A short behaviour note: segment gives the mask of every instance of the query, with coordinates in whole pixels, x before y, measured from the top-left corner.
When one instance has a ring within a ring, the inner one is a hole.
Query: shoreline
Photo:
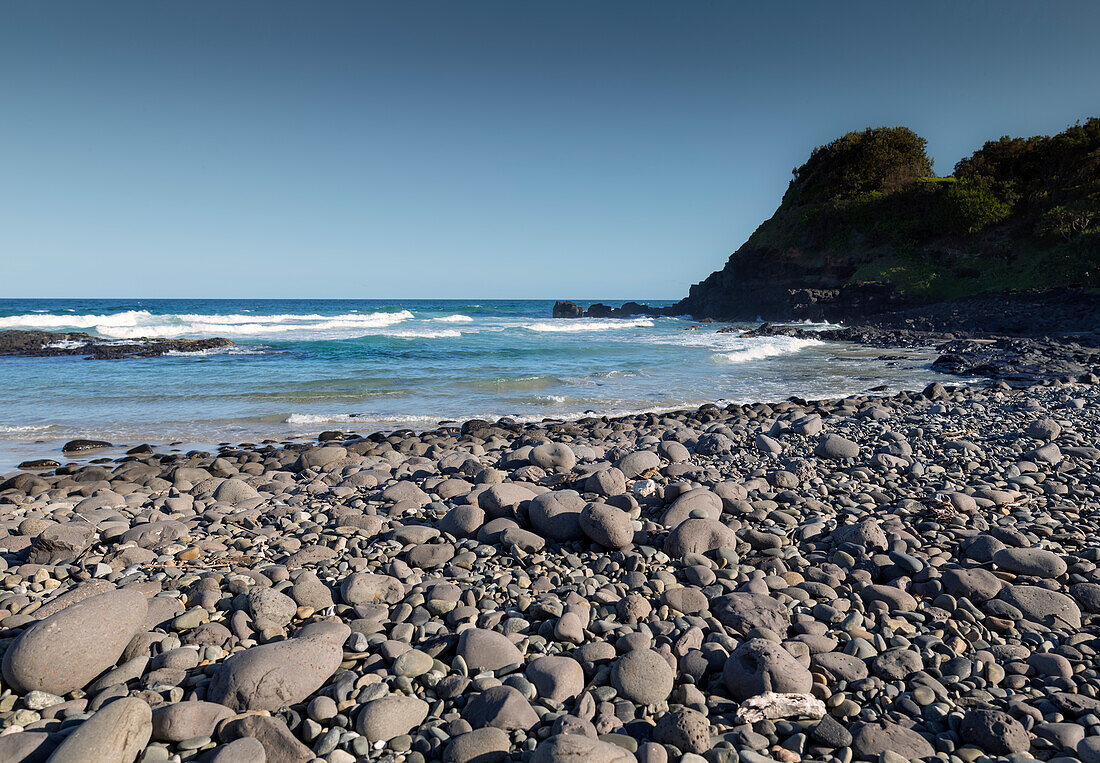
[[[782,336],[828,342],[839,342],[884,350],[932,349],[939,353],[930,368],[942,375],[944,384],[960,379],[963,385],[979,386],[1001,380],[1018,387],[1060,380],[1089,379],[1100,382],[1100,343],[1095,332],[1078,332],[1065,337],[1004,335],[985,331],[944,332],[937,329],[944,316],[930,316],[916,329],[912,318],[891,314],[875,323],[811,330],[794,323],[763,323],[740,334],[747,338]],[[153,448],[179,453],[182,445],[190,450],[251,445],[256,441],[269,444],[307,440],[325,432],[350,432],[364,428],[370,430],[358,436],[369,437],[407,430],[422,433],[437,428],[422,421],[428,416],[418,415],[414,424],[395,416],[391,426],[373,419],[363,427],[354,427],[354,420],[340,421],[341,415],[334,414],[331,421],[290,433],[257,433],[254,437],[236,443],[222,439],[190,439],[153,444]],[[540,422],[559,421],[570,422],[590,416],[609,416],[614,420],[649,414],[688,413],[693,406],[676,404],[609,414],[592,411],[560,417],[548,412],[544,415],[534,413],[501,418],[525,425]],[[0,469],[0,475],[18,468],[22,460],[57,460],[64,438],[4,440],[5,450],[15,456],[26,443],[26,459],[21,456],[7,469]],[[138,445],[129,442],[86,453],[79,463],[105,457],[125,455],[119,452]],[[461,419],[439,419],[436,426],[461,426]],[[716,330],[717,322],[694,325],[690,330]],[[171,342],[222,342],[226,340],[196,340],[178,339]],[[718,400],[700,405],[726,405],[729,401]],[[850,397],[869,394],[873,389],[845,396]],[[36,335],[36,343],[45,345],[48,341]],[[1074,340],[1088,340],[1092,346],[1077,344]],[[51,332],[21,332],[43,335]],[[725,329],[717,328],[715,333],[725,333]],[[84,353],[81,348],[71,353]],[[758,403],[778,402],[753,400]],[[167,340],[151,340],[155,344]]]

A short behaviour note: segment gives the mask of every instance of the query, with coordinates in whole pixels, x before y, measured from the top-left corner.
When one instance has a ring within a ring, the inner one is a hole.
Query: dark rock
[[[989,708],[971,708],[965,713],[960,730],[961,738],[985,751],[997,755],[1006,755],[1029,750],[1030,740],[1026,731],[1018,721],[1002,711]]]
[[[554,318],[579,318],[583,316],[583,310],[579,306],[572,302],[566,301],[557,301],[554,306],[552,314]]]

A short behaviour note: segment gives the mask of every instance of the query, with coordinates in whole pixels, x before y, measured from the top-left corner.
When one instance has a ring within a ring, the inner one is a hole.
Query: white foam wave
[[[0,317],[0,328],[26,328],[49,329],[65,328],[84,329],[98,329],[102,327],[121,327],[141,325],[149,322],[152,317],[148,311],[140,310],[132,310],[119,313],[99,315],[92,314],[82,315],[57,315],[45,313],[34,313],[12,316]]]
[[[466,315],[458,314],[434,318],[432,320],[437,322],[456,323],[466,323],[471,322],[475,319]]]
[[[796,352],[810,345],[817,344],[817,340],[788,337],[770,337],[772,338],[750,339],[742,340],[746,346],[726,352],[717,353],[717,356],[731,363],[742,363],[755,361]]]
[[[650,327],[655,324],[651,318],[637,318],[635,319],[613,319],[609,320],[587,319],[562,319],[525,325],[526,330],[538,332],[558,332],[567,333],[591,331],[600,331],[618,329],[644,327]]]
[[[403,338],[457,338],[462,336],[462,332],[454,329],[440,330],[413,330],[404,330],[380,332],[382,335]]]
[[[200,350],[190,351],[185,351],[171,350],[165,353],[165,356],[174,357],[200,357],[224,355],[255,355],[264,354],[265,350],[261,348],[237,345],[223,347],[209,348]]]
[[[501,412],[465,413],[451,417],[439,415],[401,414],[309,414],[295,413],[289,415],[282,421],[292,427],[305,429],[334,424],[352,424],[363,430],[373,427],[383,428],[404,427],[416,428],[433,427],[444,421],[451,422],[460,422],[471,419],[480,419],[492,421],[505,417],[519,423],[541,423],[549,412],[543,412],[526,414]],[[576,420],[590,415],[629,416],[651,413],[660,414],[694,408],[692,403],[682,403],[678,405],[634,407],[612,406],[598,410],[575,410],[553,412],[553,418],[568,421]]]
[[[286,417],[284,422],[292,426],[310,426],[318,424],[335,423],[349,423],[356,422],[361,420],[359,416],[355,414],[291,414]]]
[[[278,314],[274,315],[236,314],[176,314],[154,315],[144,310],[133,310],[109,315],[88,314],[84,315],[28,314],[0,318],[0,328],[72,329],[91,330],[100,336],[116,339],[130,339],[142,337],[217,336],[240,337],[259,337],[287,335],[322,338],[345,338],[364,335],[412,319],[412,313],[406,310],[391,312],[349,313],[333,316],[314,314]]]
[[[355,414],[307,414],[295,413],[287,416],[284,420],[286,424],[295,427],[310,427],[329,424],[357,424],[368,426],[386,423],[406,425],[417,424],[429,424],[434,425],[446,417],[421,415],[404,415],[400,414],[387,416],[383,415]]]
[[[547,403],[561,404],[565,403],[568,399],[565,395],[547,395],[545,396],[536,396],[536,400]]]

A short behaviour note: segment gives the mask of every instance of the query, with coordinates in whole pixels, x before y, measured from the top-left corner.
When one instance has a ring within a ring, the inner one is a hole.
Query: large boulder
[[[834,460],[858,458],[860,450],[859,445],[855,442],[834,434],[828,434],[820,438],[814,450],[815,455],[822,458]]]
[[[229,708],[221,704],[203,701],[187,701],[162,705],[152,712],[152,739],[156,741],[178,742],[201,736],[212,736],[218,723],[234,714]]]
[[[147,612],[147,602],[143,595],[131,589],[121,589],[93,596],[73,604],[38,622],[23,632],[4,654],[2,670],[4,682],[21,692],[36,690],[62,695],[84,687],[101,673],[115,665],[131,639],[141,628]]]
[[[525,673],[526,678],[534,685],[539,696],[560,703],[579,695],[585,686],[584,672],[580,663],[568,656],[553,655],[540,657],[528,664]]]
[[[649,649],[636,649],[626,653],[616,661],[611,670],[611,682],[620,696],[642,705],[656,704],[667,699],[673,688],[675,675],[672,668],[661,654]]]
[[[1076,602],[1067,595],[1036,586],[1011,585],[1002,590],[998,598],[1018,608],[1027,620],[1060,630],[1078,630],[1081,626],[1081,612]]]
[[[528,506],[528,515],[532,527],[537,533],[550,540],[565,542],[582,539],[583,535],[580,523],[580,516],[587,503],[575,490],[559,490],[541,494],[532,499]]]
[[[711,611],[720,622],[743,635],[756,628],[765,628],[784,636],[790,626],[790,616],[786,607],[779,601],[765,594],[741,592],[736,592],[717,598],[711,604]]]
[[[214,673],[207,688],[207,700],[225,705],[238,712],[279,709],[302,701],[318,690],[338,668],[343,658],[342,645],[351,632],[349,627],[337,621],[320,621],[306,626],[292,639],[260,645],[235,654],[223,662]]]
[[[235,479],[227,479],[220,484],[214,492],[213,496],[216,501],[231,504],[237,504],[252,499],[259,498],[259,494],[257,490],[242,480],[233,478]]]
[[[528,701],[517,689],[507,685],[501,685],[489,688],[472,697],[463,710],[463,718],[475,728],[494,727],[507,731],[531,729],[539,723],[539,717]]]
[[[637,758],[624,748],[612,743],[576,734],[557,734],[539,743],[531,759],[531,763],[637,763]]]
[[[853,742],[851,746],[860,760],[878,760],[883,752],[891,752],[910,760],[927,758],[935,755],[935,749],[928,740],[912,729],[893,723],[884,721],[877,723],[858,723],[852,729]]]
[[[560,469],[564,471],[571,470],[576,464],[577,460],[574,451],[563,443],[544,443],[534,447],[531,451],[529,459],[532,463],[546,470]]]
[[[509,666],[520,664],[524,661],[522,654],[513,642],[506,636],[499,632],[476,628],[469,628],[460,633],[457,649],[458,655],[461,656],[471,670],[476,671],[488,670],[493,671]]]
[[[356,572],[343,579],[340,588],[341,597],[346,604],[353,605],[372,603],[393,604],[401,601],[405,595],[405,587],[397,578],[386,575]]]
[[[732,697],[737,700],[744,700],[766,692],[789,693],[807,693],[812,688],[813,680],[810,672],[779,644],[756,637],[743,643],[728,657],[723,670],[723,680]]]
[[[367,703],[361,710],[356,722],[356,731],[370,742],[387,742],[395,737],[407,734],[422,723],[427,716],[429,705],[419,698],[399,695],[388,695]]]
[[[579,518],[580,528],[589,539],[605,548],[618,549],[627,547],[633,542],[634,530],[630,515],[621,509],[602,503],[588,503],[582,511]]]
[[[75,729],[56,749],[49,759],[50,763],[86,763],[91,760],[100,763],[132,763],[145,748],[149,741],[152,732],[151,709],[144,700],[134,697],[123,697],[104,705]]]
[[[663,515],[661,521],[666,527],[674,528],[695,514],[697,518],[705,518],[713,520],[720,520],[723,508],[722,498],[709,490],[702,488],[697,488],[685,492],[679,495]]]
[[[670,532],[665,541],[664,550],[672,558],[681,558],[687,554],[704,554],[722,547],[736,548],[737,538],[735,531],[716,519],[692,518],[681,523]]]

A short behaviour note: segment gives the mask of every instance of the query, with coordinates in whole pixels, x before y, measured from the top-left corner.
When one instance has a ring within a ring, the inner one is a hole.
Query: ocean
[[[685,318],[553,319],[551,300],[39,300],[0,300],[0,329],[80,330],[110,339],[149,337],[227,337],[238,344],[220,350],[143,359],[89,360],[79,357],[0,357],[0,471],[30,457],[61,457],[61,444],[76,437],[104,439],[121,446],[178,443],[179,448],[313,436],[326,428],[367,432],[402,427],[429,428],[443,421],[473,418],[535,420],[677,409],[712,402],[777,401],[794,395],[810,399],[862,392],[884,385],[887,389],[920,388],[939,376],[928,367],[935,356],[930,350],[893,351],[786,337],[746,338]]]

